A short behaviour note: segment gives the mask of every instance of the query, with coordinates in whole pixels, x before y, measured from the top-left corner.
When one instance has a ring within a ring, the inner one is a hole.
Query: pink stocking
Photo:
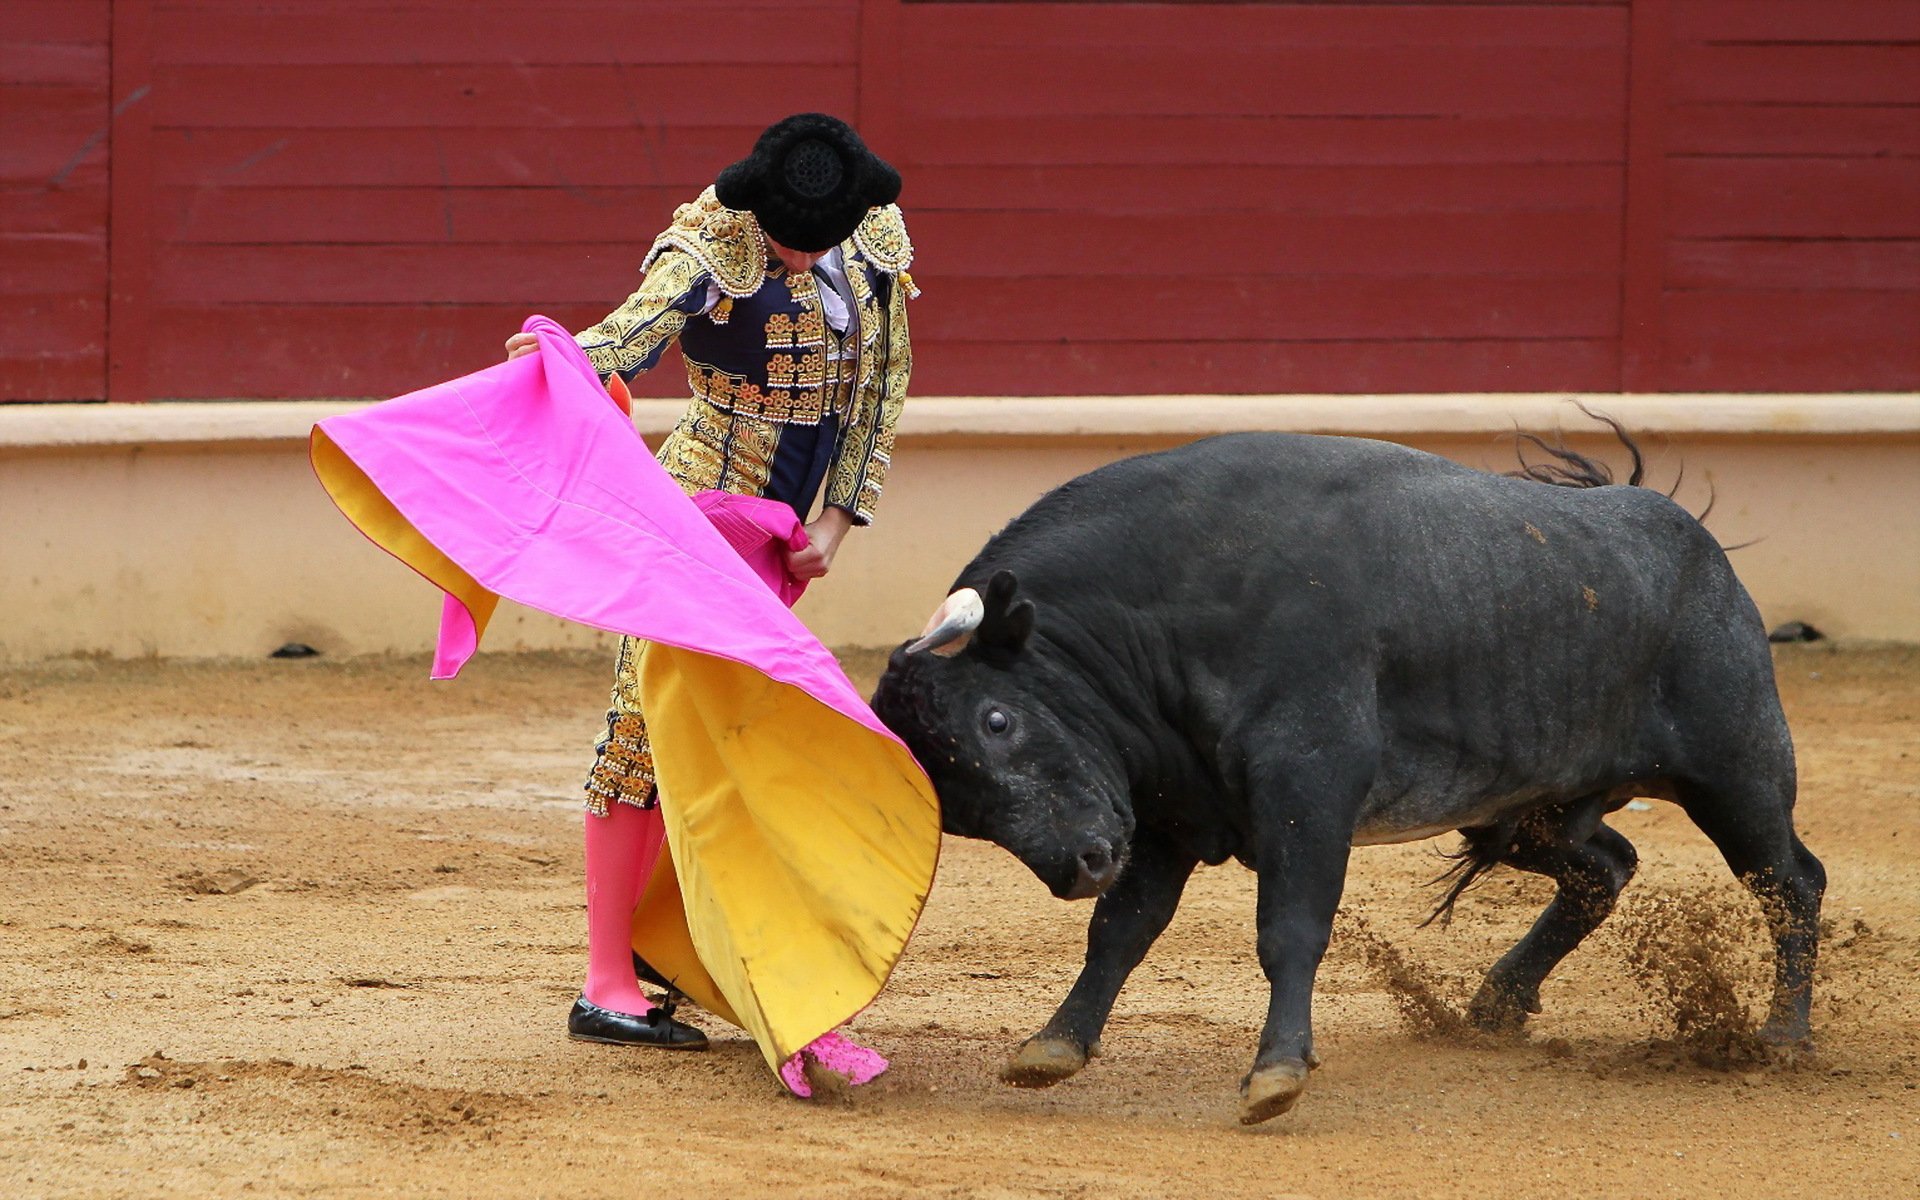
[[[612,801],[606,817],[585,816],[585,871],[588,917],[588,972],[583,994],[590,1003],[612,1011],[639,1017],[654,1008],[641,991],[634,972],[631,921],[664,843],[664,824],[658,808],[644,809]]]

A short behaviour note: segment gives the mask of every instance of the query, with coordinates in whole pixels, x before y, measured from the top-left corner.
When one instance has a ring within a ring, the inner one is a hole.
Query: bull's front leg
[[[1116,883],[1096,901],[1088,932],[1088,944],[1084,967],[1072,989],[1045,1027],[1025,1041],[1002,1072],[1003,1081],[1021,1087],[1048,1087],[1080,1071],[1093,1053],[1121,987],[1171,920],[1197,859],[1181,854],[1152,835],[1144,833],[1134,841],[1130,862]]]
[[[1241,1085],[1240,1122],[1254,1125],[1289,1111],[1305,1090],[1310,1070],[1320,1064],[1313,1047],[1311,1011],[1314,983],[1343,891],[1354,823],[1346,814],[1357,811],[1365,785],[1341,786],[1328,780],[1318,785],[1296,775],[1276,787],[1256,816],[1255,865],[1258,877],[1257,942],[1260,962],[1270,985],[1270,1003],[1254,1064]]]

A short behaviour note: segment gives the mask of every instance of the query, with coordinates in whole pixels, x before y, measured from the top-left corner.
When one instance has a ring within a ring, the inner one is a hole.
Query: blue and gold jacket
[[[870,522],[890,463],[895,427],[907,390],[912,356],[904,303],[916,292],[907,273],[913,253],[899,209],[893,205],[873,209],[839,250],[853,301],[853,322],[844,336],[833,331],[823,311],[818,274],[790,274],[769,252],[753,214],[722,207],[711,188],[676,211],[674,222],[652,245],[640,288],[603,321],[575,336],[603,378],[617,373],[627,381],[657,365],[668,344],[679,338],[693,401],[660,448],[658,458],[689,493],[711,488],[780,499],[794,506],[804,519],[823,481],[825,505],[847,509],[861,525]]]

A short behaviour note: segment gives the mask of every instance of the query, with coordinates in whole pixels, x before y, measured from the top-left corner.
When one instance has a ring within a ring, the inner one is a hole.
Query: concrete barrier
[[[312,423],[355,402],[264,402],[0,406],[0,663],[79,655],[260,656],[291,640],[337,655],[426,650],[435,631],[439,598],[430,586],[361,539],[333,509],[306,467],[305,440]],[[829,645],[887,645],[916,633],[954,575],[991,533],[1046,490],[1105,461],[1230,430],[1283,430],[1376,437],[1417,446],[1477,467],[1504,470],[1513,463],[1512,430],[1565,431],[1570,446],[1625,461],[1565,395],[1482,395],[1199,396],[915,399],[909,403],[876,526],[850,536],[832,576],[808,595],[799,612]],[[1799,618],[1837,637],[1920,641],[1920,395],[1604,395],[1572,397],[1621,419],[1647,449],[1653,483],[1666,487],[1685,468],[1679,499],[1697,511],[1716,494],[1710,526],[1725,544],[1755,541],[1732,559],[1771,624]],[[505,604],[488,635],[486,650],[585,647],[606,637]],[[680,411],[678,402],[641,401],[634,416],[643,435],[656,443]]]

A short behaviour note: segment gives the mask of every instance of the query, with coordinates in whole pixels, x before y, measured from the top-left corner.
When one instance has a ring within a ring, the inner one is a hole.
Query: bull
[[[1253,1064],[1240,1085],[1240,1121],[1254,1125],[1291,1109],[1316,1065],[1310,1001],[1354,846],[1412,841],[1458,829],[1465,858],[1444,910],[1475,877],[1500,864],[1552,878],[1557,893],[1525,936],[1487,971],[1467,1014],[1481,1028],[1512,1031],[1538,1010],[1541,982],[1606,917],[1637,866],[1634,847],[1602,818],[1637,796],[1676,801],[1765,907],[1774,944],[1775,983],[1762,1037],[1777,1047],[1806,1044],[1824,869],[1794,831],[1795,759],[1759,614],[1716,540],[1683,508],[1653,489],[1614,485],[1602,466],[1569,451],[1530,478],[1487,474],[1394,443],[1307,435],[1239,433],[1115,462],[1054,489],[994,537],[961,573],[925,635],[893,651],[872,704],[931,774],[949,834],[990,840],[1016,855],[1058,898],[1094,898],[1083,970],[1050,1021],[1020,1046],[1002,1074],[1012,1085],[1051,1086],[1085,1067],[1122,985],[1169,922],[1195,865],[1236,858],[1257,874],[1257,953],[1271,993]]]

